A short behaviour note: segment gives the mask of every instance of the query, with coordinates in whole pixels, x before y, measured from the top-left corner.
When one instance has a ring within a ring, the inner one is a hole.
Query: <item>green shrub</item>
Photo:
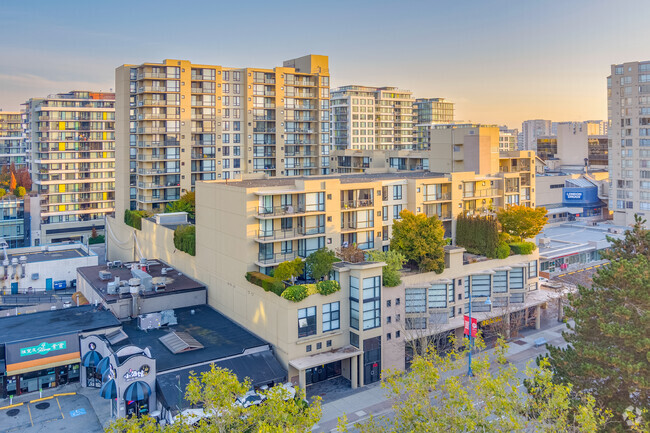
[[[141,222],[142,218],[146,218],[152,215],[146,211],[137,211],[139,210],[132,211],[127,209],[125,210],[124,219],[125,224],[134,228],[141,231]]]
[[[88,244],[91,245],[96,244],[100,244],[105,242],[105,238],[104,235],[99,235],[95,237],[90,237],[88,240]]]
[[[282,297],[293,302],[300,302],[308,296],[308,291],[307,287],[300,285],[289,286],[282,294]]]
[[[2,188],[0,188],[0,198],[6,195],[6,190]]]
[[[270,291],[280,296],[281,296],[285,289],[284,283],[277,279],[259,272],[247,272],[245,278],[251,283],[263,288],[266,291]]]
[[[24,187],[20,186],[14,190],[14,195],[19,198],[23,197],[26,193],[26,189]]]
[[[174,232],[174,244],[177,249],[185,252],[195,257],[196,239],[196,227],[193,225],[181,225],[176,228]]]
[[[325,280],[317,283],[316,287],[318,292],[322,295],[328,295],[336,292],[340,290],[341,288],[340,284],[334,280]]]
[[[499,243],[499,233],[497,221],[493,216],[468,216],[464,214],[460,214],[457,219],[456,238],[456,244],[465,248],[468,252],[485,256],[489,258],[493,258],[497,257],[497,251]]]
[[[523,241],[525,242],[520,242],[510,243],[509,246],[513,254],[520,255],[527,255],[532,253],[536,249],[536,245],[532,242]]]
[[[498,259],[504,259],[510,256],[510,250],[511,252],[509,245],[505,242],[500,242],[497,248],[496,255]]]

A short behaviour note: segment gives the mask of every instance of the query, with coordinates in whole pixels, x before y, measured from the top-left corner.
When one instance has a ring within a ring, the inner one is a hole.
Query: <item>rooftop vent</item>
[[[104,270],[100,270],[99,273],[99,279],[102,281],[107,281],[111,280],[112,277],[111,272]]]
[[[173,331],[158,339],[169,350],[173,353],[177,354],[195,350],[202,349],[204,346],[195,339],[187,332],[179,332]]]

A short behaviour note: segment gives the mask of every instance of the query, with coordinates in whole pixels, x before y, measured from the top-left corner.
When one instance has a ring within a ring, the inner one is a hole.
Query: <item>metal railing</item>
[[[424,196],[423,201],[446,201],[451,200],[451,194],[450,192],[447,192],[443,193],[426,195]]]
[[[258,255],[258,263],[265,264],[265,265],[272,264],[280,263],[286,261],[295,259],[297,256],[297,252],[291,252],[289,253],[278,253],[270,255]]]
[[[320,209],[318,204],[311,204],[313,205],[291,206],[293,205],[283,206],[263,207],[258,207],[258,215],[263,216],[277,216],[299,214],[303,213],[318,212],[324,212],[324,204],[322,210]]]
[[[256,237],[261,240],[278,240],[304,236],[321,234],[325,233],[325,226],[305,227],[298,226],[290,229],[270,230],[258,230],[256,233]]]
[[[489,189],[482,190],[476,191],[466,191],[463,193],[463,197],[466,198],[477,198],[499,196],[499,190],[497,189],[491,188]]]
[[[373,200],[371,199],[361,199],[359,200],[355,200],[341,201],[341,208],[344,209],[352,209],[366,207],[372,207],[373,205]]]

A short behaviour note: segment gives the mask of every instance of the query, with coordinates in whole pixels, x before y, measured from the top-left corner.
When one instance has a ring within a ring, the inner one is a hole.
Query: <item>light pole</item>
[[[472,353],[473,339],[472,335],[473,331],[472,314],[472,291],[470,286],[469,293],[469,324],[468,328],[469,340],[469,348],[468,371],[468,377],[473,377],[472,366]],[[489,295],[485,302],[485,305],[492,305]]]

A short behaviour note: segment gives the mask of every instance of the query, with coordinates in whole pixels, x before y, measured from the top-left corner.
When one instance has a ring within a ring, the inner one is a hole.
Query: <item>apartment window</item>
[[[226,83],[224,83],[222,87],[223,94],[224,93],[229,93],[230,91],[230,84]]]
[[[507,279],[508,275],[507,271],[497,271],[493,277],[493,284],[492,288],[495,293],[507,293]]]
[[[229,81],[230,77],[230,71],[223,71],[223,80],[225,81]]]
[[[304,308],[298,310],[298,336],[299,338],[317,334],[316,325],[316,307],[314,306],[312,307]]]
[[[241,150],[240,146],[233,146],[233,155],[236,156],[240,156],[241,153],[240,148]],[[240,134],[235,134],[238,135]]]
[[[455,286],[453,282],[450,284],[448,284],[448,301],[449,303],[453,303],[455,300]]]
[[[382,220],[384,221],[388,221],[388,206],[383,206],[382,209]]]
[[[339,329],[340,327],[340,302],[332,302],[334,303],[323,304],[323,329],[322,327],[323,332]]]
[[[473,275],[471,280],[472,290],[472,297],[489,297],[491,289],[491,275],[487,274],[481,274],[477,275]]]
[[[427,327],[427,321],[426,317],[414,317],[410,318],[406,318],[405,321],[405,327],[407,330],[422,329],[426,329]]]
[[[403,208],[403,205],[399,204],[401,205],[394,205],[393,208],[393,219],[399,220],[400,218],[401,220],[400,214]]]
[[[428,308],[446,308],[447,304],[447,284],[433,284],[428,290]]]
[[[391,307],[391,305],[392,301],[390,299],[386,301],[386,305],[387,307]]]
[[[401,332],[399,330],[395,332],[395,338],[399,338],[401,336]]]
[[[332,345],[332,340],[327,340],[326,343],[326,347],[331,347]]]
[[[222,101],[223,101],[223,105],[225,106],[229,106],[230,104],[230,97],[228,96],[223,96]]]
[[[393,188],[393,199],[396,200],[402,200],[402,185],[394,185]]]
[[[386,339],[389,340],[391,340],[392,336],[391,338],[391,333],[387,333],[386,335]]]
[[[400,322],[401,317],[400,314],[396,314],[395,317],[395,322]]]
[[[311,345],[307,345],[306,348],[306,352],[310,352],[312,351],[312,347]]]
[[[513,268],[510,272],[510,279],[509,281],[511,289],[524,289],[524,268]]]
[[[405,313],[422,313],[426,312],[426,288],[410,288],[405,290]]]
[[[236,81],[241,81],[241,72],[239,71],[233,71],[233,80]]]
[[[238,96],[234,96],[233,99],[233,106],[238,106],[242,105],[240,103],[241,98]]]
[[[234,84],[233,87],[233,91],[238,94],[241,93],[241,85],[239,84]],[[237,105],[239,104],[234,104]]]
[[[358,334],[352,332],[351,331],[349,335],[350,337],[350,344],[358,348],[360,347],[359,342],[359,338]]]
[[[399,297],[395,299],[395,305],[400,305],[401,301],[401,297],[400,299]]]
[[[529,269],[528,273],[530,279],[531,278],[537,277],[538,274],[537,269],[537,262],[536,260],[534,261],[529,262],[528,269]]]
[[[392,320],[391,316],[387,316],[386,323],[389,324],[390,324]]]

